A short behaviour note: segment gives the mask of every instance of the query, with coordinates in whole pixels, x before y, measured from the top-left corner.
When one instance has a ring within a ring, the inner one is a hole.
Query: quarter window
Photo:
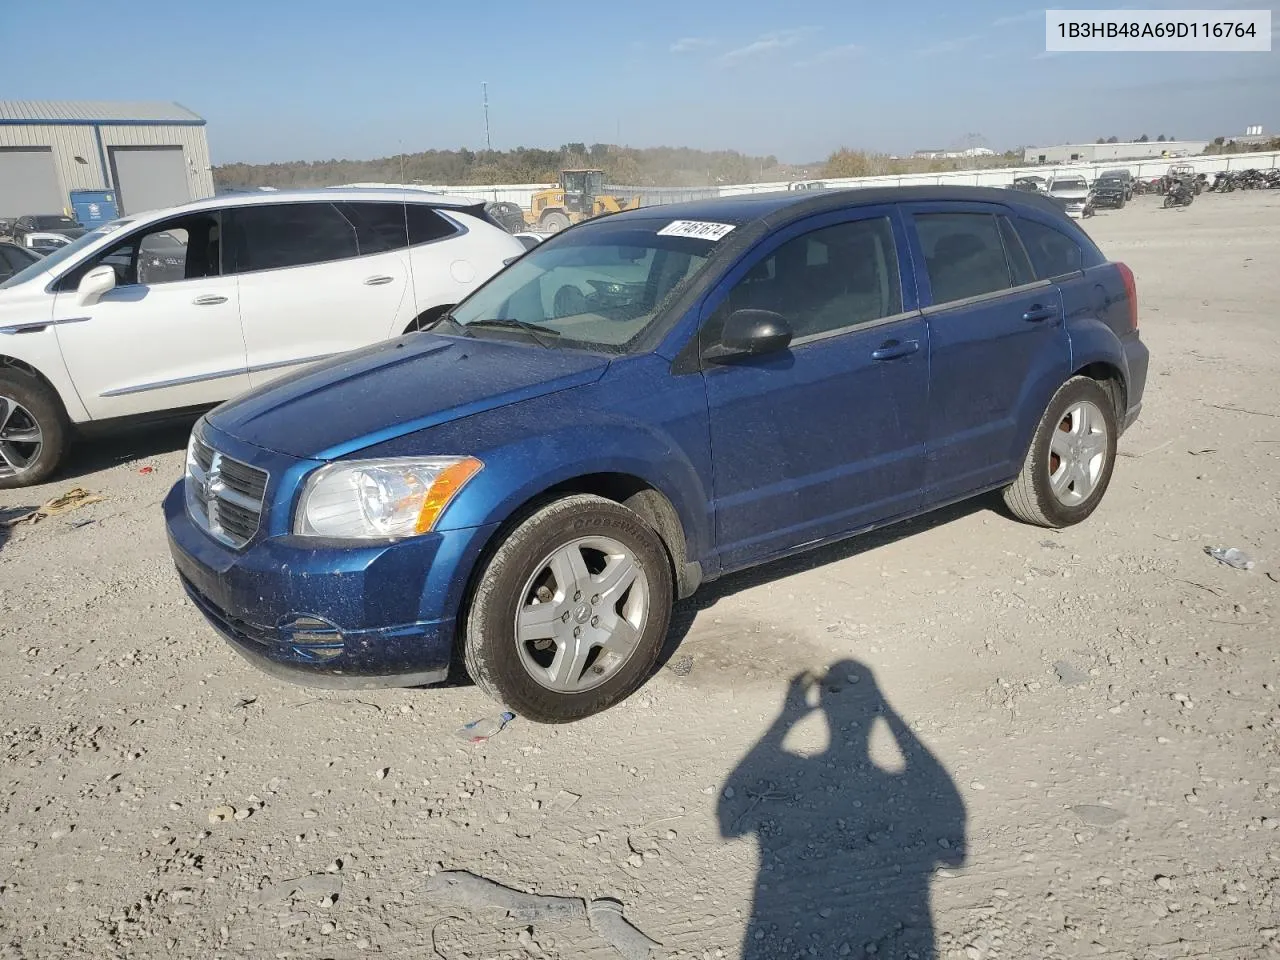
[[[1076,242],[1056,229],[1037,222],[1020,218],[1017,222],[1017,228],[1039,279],[1046,279],[1077,272],[1083,268],[1080,247]]]
[[[233,208],[228,211],[228,232],[231,249],[230,269],[235,273],[300,266],[334,261],[358,256],[360,252],[355,227],[331,202],[268,204]]]
[[[934,304],[941,304],[979,296],[1010,288],[1014,282],[999,231],[996,217],[988,214],[970,213],[929,213],[915,215],[914,219],[923,251]]]
[[[787,241],[749,271],[732,290],[717,314],[721,322],[733,311],[746,308],[771,310],[787,318],[796,339],[868,323],[902,312],[900,277],[892,228],[888,218],[877,218],[832,225]]]

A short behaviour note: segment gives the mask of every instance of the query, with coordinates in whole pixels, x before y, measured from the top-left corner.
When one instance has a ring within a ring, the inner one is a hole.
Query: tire
[[[595,496],[575,495],[549,503],[532,513],[511,532],[489,559],[475,590],[465,624],[464,661],[468,674],[485,693],[526,719],[549,724],[568,723],[598,713],[624,700],[650,676],[666,637],[674,595],[671,561],[658,534],[635,513],[615,502]],[[632,561],[633,579],[618,578],[623,558]],[[582,561],[576,581],[565,557],[575,555]],[[552,607],[545,616],[528,615],[542,606]],[[526,611],[526,625],[516,626],[521,610]],[[607,586],[612,570],[619,586]],[[612,653],[605,644],[617,642],[618,650]],[[564,586],[556,570],[564,571]]]
[[[55,391],[35,375],[16,367],[0,367],[0,489],[10,489],[36,485],[48,479],[62,462],[71,438],[71,427],[62,403]]]
[[[566,214],[558,212],[553,212],[544,215],[540,220],[540,224],[544,232],[551,233],[557,233],[567,228],[571,225],[571,221]]]
[[[1059,388],[1050,402],[1032,440],[1019,475],[1003,493],[1005,505],[1021,521],[1042,527],[1061,528],[1080,523],[1092,514],[1105,494],[1113,472],[1118,438],[1116,415],[1111,394],[1097,381],[1087,377],[1074,377]],[[1078,442],[1084,436],[1096,437],[1100,431],[1102,440]],[[1056,488],[1050,480],[1055,474],[1065,481]],[[1052,448],[1057,441],[1062,443],[1061,454]],[[1054,440],[1060,434],[1066,434],[1067,440]],[[1087,458],[1073,461],[1073,455]]]
[[[1173,196],[1166,194],[1163,203],[1163,207],[1168,208],[1173,205]]]

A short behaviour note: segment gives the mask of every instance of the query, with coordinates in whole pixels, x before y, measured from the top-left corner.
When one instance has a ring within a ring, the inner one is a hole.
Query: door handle
[[[1042,306],[1038,304],[1032,306],[1028,311],[1024,313],[1022,319],[1028,322],[1040,322],[1052,319],[1057,315],[1057,309],[1052,306]]]
[[[872,359],[879,361],[891,360],[909,355],[918,351],[920,345],[918,340],[911,340],[901,341],[894,339],[885,342],[871,354]]]
[[[364,285],[380,285],[392,282],[394,278],[392,276],[384,275],[377,275],[364,279]]]
[[[203,295],[196,298],[192,301],[194,305],[215,305],[227,302],[227,297],[219,295]]]

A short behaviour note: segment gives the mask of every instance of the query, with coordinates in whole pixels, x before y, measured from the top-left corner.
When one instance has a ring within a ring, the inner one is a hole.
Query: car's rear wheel
[[[1116,416],[1111,396],[1097,381],[1086,377],[1074,377],[1061,387],[1050,402],[1035,434],[1018,477],[1004,492],[1005,503],[1014,515],[1025,522],[1051,528],[1066,527],[1083,521],[1097,508],[1108,486],[1113,472],[1118,436]]]
[[[4,367],[0,372],[0,489],[24,487],[41,483],[49,477],[62,461],[70,438],[71,428],[61,401],[53,390],[35,375],[17,367]]]
[[[652,671],[666,635],[673,599],[672,569],[660,537],[636,513],[612,501],[590,495],[575,495],[553,502],[535,511],[512,531],[490,558],[479,580],[466,621],[464,651],[467,672],[485,692],[521,716],[543,723],[564,723],[590,716],[623,700],[644,682]]]

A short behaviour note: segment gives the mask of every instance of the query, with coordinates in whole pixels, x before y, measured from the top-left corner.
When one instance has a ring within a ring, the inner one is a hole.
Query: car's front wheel
[[[70,438],[71,428],[59,397],[47,384],[35,375],[20,368],[7,366],[0,369],[0,489],[24,487],[41,483],[49,477],[61,462]]]
[[[591,716],[625,699],[649,677],[665,639],[673,601],[673,579],[667,552],[657,533],[634,512],[615,502],[595,496],[577,495],[555,501],[535,511],[509,534],[489,559],[475,590],[465,627],[464,654],[468,673],[485,692],[521,716],[543,723],[565,723]]]
[[[1039,424],[1018,477],[1004,492],[1005,503],[1014,515],[1025,522],[1045,527],[1060,528],[1082,522],[1097,508],[1108,486],[1113,472],[1118,436],[1116,416],[1111,396],[1097,381],[1087,377],[1075,377],[1068,381],[1056,392]]]

